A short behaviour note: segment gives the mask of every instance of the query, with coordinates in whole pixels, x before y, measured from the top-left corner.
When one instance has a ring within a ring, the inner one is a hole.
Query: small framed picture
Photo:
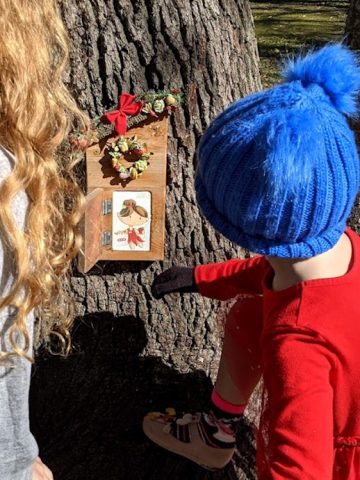
[[[151,247],[151,193],[147,191],[115,191],[112,195],[112,249],[116,251],[150,251]]]

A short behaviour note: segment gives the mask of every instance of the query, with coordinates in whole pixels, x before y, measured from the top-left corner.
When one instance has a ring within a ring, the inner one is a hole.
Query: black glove
[[[174,292],[184,293],[191,292],[198,292],[195,282],[194,271],[196,269],[189,267],[176,266],[166,270],[155,278],[152,284],[151,289],[152,295],[157,299],[162,298],[166,294]]]

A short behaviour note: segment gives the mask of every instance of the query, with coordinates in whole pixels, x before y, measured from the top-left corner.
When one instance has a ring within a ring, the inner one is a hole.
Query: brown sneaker
[[[167,409],[167,414],[164,415],[159,412],[153,412],[147,415],[143,421],[143,431],[152,441],[161,447],[191,460],[206,469],[211,470],[218,470],[224,468],[229,462],[233,456],[235,448],[233,446],[229,448],[220,448],[211,446],[206,443],[199,424],[201,418],[201,414],[186,414],[181,418],[176,418],[174,409]]]

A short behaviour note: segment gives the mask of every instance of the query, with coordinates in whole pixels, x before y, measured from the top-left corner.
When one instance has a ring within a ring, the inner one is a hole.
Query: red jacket
[[[270,288],[273,271],[264,256],[245,260],[231,260],[227,262],[196,267],[195,278],[199,292],[207,297],[223,300],[232,298],[239,294],[263,294],[263,328],[261,334],[261,349],[264,383],[268,396],[267,425],[268,439],[258,438],[258,480],[360,480],[360,237],[350,230],[346,231],[352,243],[353,255],[348,273],[341,277],[304,281],[279,292],[274,292]]]

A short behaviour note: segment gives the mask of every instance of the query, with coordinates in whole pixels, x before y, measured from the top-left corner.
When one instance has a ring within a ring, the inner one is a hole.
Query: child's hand
[[[52,473],[48,467],[41,461],[40,457],[37,457],[35,461],[32,466],[32,480],[54,480],[53,474]]]
[[[156,277],[151,287],[151,291],[153,296],[158,299],[169,293],[176,292],[184,293],[189,292],[197,292],[194,276],[194,268],[189,267],[175,266],[165,271]]]

